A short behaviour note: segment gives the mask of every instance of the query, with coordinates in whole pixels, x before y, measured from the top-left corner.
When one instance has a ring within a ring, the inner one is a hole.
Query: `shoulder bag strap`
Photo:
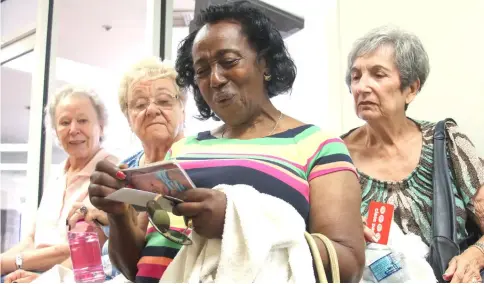
[[[452,191],[451,182],[449,174],[449,169],[446,151],[446,137],[445,122],[451,119],[446,119],[437,123],[434,134],[433,167],[433,204],[432,221],[433,237],[445,237],[454,242],[457,242],[456,228],[455,203],[454,196]]]

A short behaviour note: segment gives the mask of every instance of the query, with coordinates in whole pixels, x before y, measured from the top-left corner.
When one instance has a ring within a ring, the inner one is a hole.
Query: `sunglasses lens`
[[[163,233],[164,236],[170,240],[177,243],[184,245],[188,245],[192,244],[192,242],[190,238],[186,235],[178,231],[174,230],[170,230],[165,233]]]
[[[150,200],[147,204],[147,209],[149,222],[152,224],[157,231],[168,239],[176,243],[184,245],[189,245],[193,242],[184,234],[175,230],[170,229],[170,219],[167,211],[163,210],[160,205],[156,201]]]
[[[151,215],[157,210],[161,210],[161,207],[155,200],[151,200],[147,202],[146,207],[149,215]]]
[[[158,229],[164,232],[165,231],[169,230],[170,224],[170,219],[168,213],[164,210],[162,210],[158,203],[152,200],[150,200],[147,204],[148,214],[150,221],[154,227],[155,226]]]

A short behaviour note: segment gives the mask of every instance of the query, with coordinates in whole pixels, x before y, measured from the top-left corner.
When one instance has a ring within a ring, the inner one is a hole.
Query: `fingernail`
[[[121,180],[123,180],[127,177],[126,176],[122,171],[117,171],[116,173],[116,177]]]
[[[373,242],[377,243],[378,242],[378,238],[375,236],[372,237]]]

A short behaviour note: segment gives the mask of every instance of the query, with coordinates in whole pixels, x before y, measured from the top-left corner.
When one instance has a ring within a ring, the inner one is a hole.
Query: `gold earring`
[[[272,77],[270,74],[268,74],[264,73],[264,80],[266,81],[270,81]]]

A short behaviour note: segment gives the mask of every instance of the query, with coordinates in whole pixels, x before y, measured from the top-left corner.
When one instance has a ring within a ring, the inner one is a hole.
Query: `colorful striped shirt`
[[[245,184],[253,187],[262,193],[268,194],[282,199],[292,205],[301,215],[308,225],[310,204],[310,189],[309,182],[318,177],[338,171],[349,171],[356,172],[346,146],[340,138],[333,138],[323,133],[317,126],[309,125],[305,125],[270,136],[246,140],[223,138],[215,138],[209,131],[200,133],[196,136],[186,138],[174,144],[167,155],[166,159],[176,160],[185,170],[197,187],[204,188],[212,188],[221,184]],[[147,242],[138,266],[137,282],[158,282],[166,268],[175,256],[180,247],[149,228],[147,236]],[[176,222],[180,227],[184,227],[183,218],[178,218]]]

